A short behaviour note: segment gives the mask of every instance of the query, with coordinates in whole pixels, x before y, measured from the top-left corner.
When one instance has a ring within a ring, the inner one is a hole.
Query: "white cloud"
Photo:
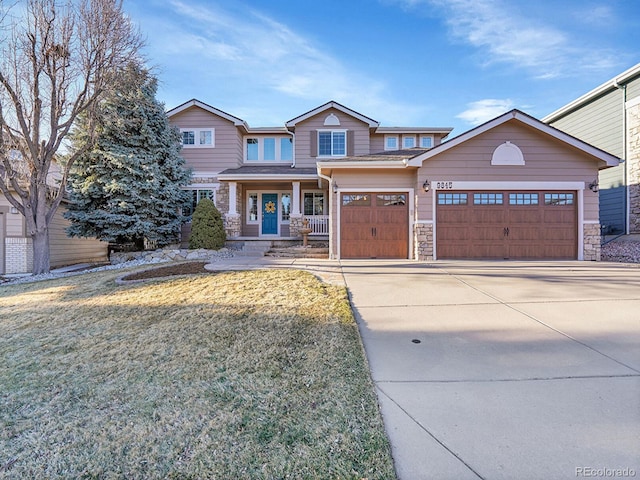
[[[514,108],[514,104],[512,100],[508,99],[485,99],[469,103],[467,110],[455,116],[461,119],[472,125],[479,125],[500,115]]]
[[[312,41],[262,12],[234,2],[186,2],[182,0],[171,0],[168,4],[172,11],[172,21],[163,24],[162,41],[157,41],[152,57],[164,59],[164,69],[190,71],[191,90],[197,90],[198,86],[207,83],[206,91],[219,95],[222,91],[233,92],[235,99],[232,113],[236,115],[247,114],[246,120],[253,124],[264,123],[264,114],[278,97],[281,104],[293,99],[312,108],[329,100],[335,100],[384,122],[405,123],[418,115],[418,107],[393,102],[391,90],[384,82],[354,70],[337,59],[326,46]],[[281,123],[299,114],[299,110],[289,110],[285,119],[271,108],[272,114]],[[191,91],[187,96],[199,95],[198,91]],[[380,118],[380,112],[384,112],[384,119]]]
[[[591,46],[577,44],[578,40],[571,38],[569,33],[553,26],[553,5],[549,6],[549,17],[542,20],[526,16],[517,9],[518,4],[499,0],[398,0],[404,8],[429,8],[432,16],[434,7],[442,13],[452,36],[477,48],[485,64],[505,63],[532,70],[537,78],[546,79],[569,75],[584,71],[610,68],[618,62],[613,52],[605,49],[598,49]],[[609,8],[603,7],[594,7],[591,11],[600,18],[612,15]]]

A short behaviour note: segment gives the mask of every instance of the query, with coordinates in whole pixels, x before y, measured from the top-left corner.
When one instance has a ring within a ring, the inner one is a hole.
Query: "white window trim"
[[[259,225],[261,220],[261,209],[260,207],[261,191],[252,190],[246,192],[245,203],[245,212],[246,210],[245,223],[248,225]],[[250,203],[248,200],[251,194],[257,195],[257,220],[250,220]]]
[[[204,184],[190,185],[183,187],[183,190],[191,192],[195,191],[206,190],[212,191],[212,200],[217,208],[217,196],[219,184]]]
[[[348,144],[347,145],[348,140],[347,129],[323,129],[317,131],[317,154],[318,158],[341,158],[347,156]],[[332,155],[320,155],[320,141],[319,139],[320,133],[328,133],[326,132],[337,133],[344,133],[345,139],[345,154],[333,154],[333,134],[332,137]]]
[[[289,165],[293,164],[294,150],[293,140],[291,135],[282,136],[272,135],[248,135],[243,138],[243,163],[252,164],[262,163],[270,165],[281,164]],[[264,160],[264,138],[275,138],[275,160]],[[258,139],[258,160],[248,160],[247,155],[248,139]],[[281,141],[283,139],[289,139],[292,143],[292,158],[289,160],[282,160]]]
[[[415,148],[416,146],[416,136],[414,135],[403,135],[402,138],[402,149],[409,148]],[[413,145],[412,147],[408,146],[405,145],[405,141],[411,139],[413,139]]]
[[[188,128],[180,128],[181,138],[182,142],[182,132],[194,132],[194,141],[197,142],[199,141],[200,132],[206,131],[210,131],[211,135],[212,143],[202,145],[198,143],[192,144],[194,145],[182,143],[183,148],[215,148],[215,127],[197,128]]]
[[[289,216],[291,216],[293,208],[293,191],[279,191],[278,194],[278,199],[281,210],[279,214],[279,223],[285,225],[290,225],[290,219],[285,221],[282,217],[284,210],[282,200],[283,195],[289,195],[290,199],[290,203]]]
[[[399,139],[398,135],[385,135],[384,138],[384,150],[389,151],[398,150],[399,148]],[[388,146],[388,139],[395,139],[396,143],[396,147],[394,148]]]
[[[422,148],[433,148],[435,140],[433,135],[420,135],[419,140],[419,147]],[[429,139],[431,140],[430,144],[431,142],[430,146],[426,147],[422,145],[422,140],[425,139]]]
[[[328,196],[327,192],[321,189],[306,189],[301,191],[301,213],[304,217],[306,215],[304,212],[304,199],[306,193],[318,193],[323,194],[324,199],[323,204],[323,211],[322,215],[328,215]]]

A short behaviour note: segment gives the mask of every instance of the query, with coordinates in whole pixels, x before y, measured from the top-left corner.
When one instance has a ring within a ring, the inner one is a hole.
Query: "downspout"
[[[625,191],[625,203],[624,207],[625,221],[625,234],[630,234],[630,191],[628,183],[629,175],[629,163],[627,159],[628,150],[627,141],[627,127],[626,108],[627,88],[626,84],[620,85],[616,79],[611,84],[616,88],[622,91],[622,143],[623,141],[622,150],[625,165],[623,171],[623,180]]]
[[[290,168],[295,168],[296,166],[296,158],[295,139],[295,133],[288,130],[287,129],[286,133],[291,135],[292,137],[292,164]]]

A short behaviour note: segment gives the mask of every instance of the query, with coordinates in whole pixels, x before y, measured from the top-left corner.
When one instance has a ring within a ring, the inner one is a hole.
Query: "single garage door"
[[[408,255],[408,204],[407,193],[341,193],[340,218],[340,258],[399,258],[406,259]]]
[[[437,195],[436,224],[437,257],[444,259],[462,258],[511,259],[577,259],[577,209],[575,192],[516,192],[512,191],[498,192],[448,192],[438,191]]]

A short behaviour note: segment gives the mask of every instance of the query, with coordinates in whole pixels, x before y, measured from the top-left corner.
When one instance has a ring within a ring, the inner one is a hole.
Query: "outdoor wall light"
[[[593,192],[595,193],[599,191],[599,186],[597,178],[596,180],[595,180],[589,184],[588,188]]]
[[[336,193],[338,192],[338,188],[339,188],[336,182],[334,182],[333,185],[333,192]]]
[[[11,207],[10,209],[10,213],[13,214],[18,214],[18,209],[15,207]]]
[[[430,188],[430,183],[428,179],[427,178],[423,184],[423,190],[426,192],[428,192]]]

